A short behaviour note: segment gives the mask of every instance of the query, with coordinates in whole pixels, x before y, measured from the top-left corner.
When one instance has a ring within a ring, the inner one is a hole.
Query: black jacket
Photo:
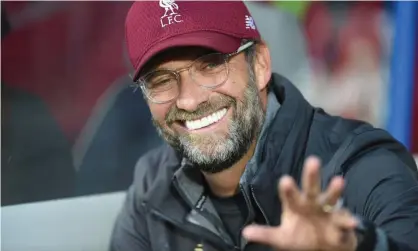
[[[362,245],[362,250],[372,251],[373,249],[388,250],[418,251],[418,189],[417,168],[412,157],[404,147],[383,130],[374,128],[368,124],[328,115],[320,109],[313,108],[293,85],[281,76],[274,74],[270,88],[277,98],[281,106],[269,127],[264,142],[259,142],[261,149],[256,165],[247,167],[249,171],[241,183],[241,189],[247,201],[252,204],[263,218],[266,224],[275,225],[280,224],[281,210],[276,188],[278,179],[285,174],[291,175],[299,183],[305,157],[312,155],[320,156],[323,164],[322,173],[324,187],[334,174],[343,174],[347,183],[343,197],[345,206],[355,214],[362,218],[367,231],[361,235],[366,240]],[[210,201],[201,204],[204,199],[203,189],[197,175],[188,168],[188,164],[170,146],[164,146],[151,152],[140,159],[137,165],[133,184],[129,190],[125,204],[117,220],[111,242],[111,250],[129,251],[232,250],[239,250],[243,247],[234,247],[231,240],[226,233]],[[270,248],[250,243],[245,246],[245,250],[270,250]]]

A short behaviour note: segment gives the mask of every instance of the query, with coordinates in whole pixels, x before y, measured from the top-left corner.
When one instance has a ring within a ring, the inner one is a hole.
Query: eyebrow
[[[166,51],[159,54],[158,54],[150,61],[149,62],[150,67],[147,67],[148,63],[147,63],[144,68],[145,72],[139,75],[145,75],[151,72],[161,70],[169,70],[174,71],[178,69],[176,69],[163,67],[156,66],[158,67],[153,66],[152,68],[152,65],[160,64],[157,62],[161,61],[165,61],[164,60],[167,56],[168,54],[168,58],[167,62],[169,62],[175,60],[179,56],[183,56],[185,55],[178,51],[173,55],[170,51]],[[198,53],[194,53],[196,54],[192,56],[194,58],[189,60],[193,61],[204,55],[215,53],[219,53],[219,52],[206,48],[198,48],[202,50]],[[190,66],[191,62],[189,65],[185,66],[186,67]]]

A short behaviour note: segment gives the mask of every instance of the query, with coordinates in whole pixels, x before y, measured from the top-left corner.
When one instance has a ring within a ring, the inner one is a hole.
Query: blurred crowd
[[[129,75],[131,70],[126,55],[124,40],[124,17],[131,3],[123,1],[107,2],[20,2],[2,2],[1,84],[2,88],[2,205],[8,205],[59,198],[124,190],[130,185],[135,162],[140,155],[161,143],[152,125],[149,112],[141,94],[131,92]],[[394,25],[393,3],[380,1],[374,2],[308,2],[304,1],[278,2],[246,2],[261,33],[271,48],[273,60],[273,70],[292,80],[312,104],[323,107],[329,113],[367,121],[378,127],[384,127],[387,119],[388,81]]]
[[[346,117],[365,120],[379,127],[384,127],[386,117],[387,91],[393,24],[392,6],[382,2],[303,2],[310,5],[300,17],[307,50],[309,64],[301,68],[300,76],[304,76],[304,73],[309,72],[308,77],[297,82],[307,98],[314,104],[324,108],[327,112]]]

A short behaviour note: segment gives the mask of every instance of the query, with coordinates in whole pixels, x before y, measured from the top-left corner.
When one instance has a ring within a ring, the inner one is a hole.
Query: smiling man
[[[140,89],[148,103],[156,128],[167,144],[141,157],[137,165],[134,180],[113,231],[110,249],[115,251],[210,250],[295,250],[384,251],[391,250],[418,251],[418,184],[414,160],[404,147],[383,130],[374,128],[366,123],[330,116],[320,109],[313,108],[293,85],[280,75],[271,72],[271,61],[268,47],[261,38],[251,15],[242,2],[168,1],[135,1],[126,17],[126,37],[129,55],[135,70],[133,77],[135,89]]]

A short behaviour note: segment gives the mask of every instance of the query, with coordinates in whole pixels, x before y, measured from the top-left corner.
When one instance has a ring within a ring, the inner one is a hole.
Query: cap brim
[[[208,31],[200,31],[198,32],[188,33],[169,38],[158,43],[146,52],[137,66],[135,71],[134,80],[137,80],[142,67],[151,59],[158,54],[168,49],[176,47],[192,46],[196,46],[208,48],[222,53],[231,53],[237,50],[241,44],[241,39],[228,35],[220,33]]]

